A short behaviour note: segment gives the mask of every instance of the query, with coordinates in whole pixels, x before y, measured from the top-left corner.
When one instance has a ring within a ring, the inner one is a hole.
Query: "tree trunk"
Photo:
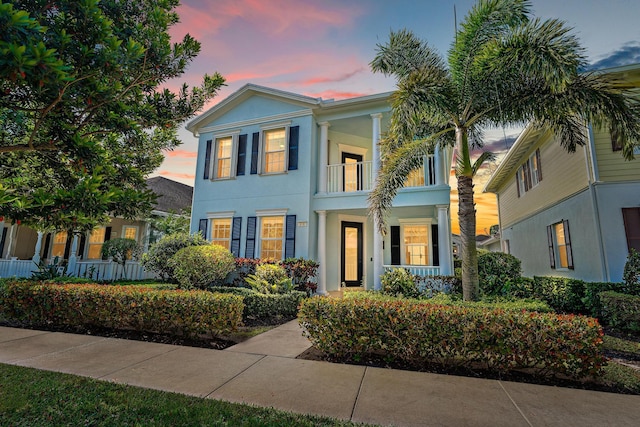
[[[473,190],[473,180],[466,129],[459,129],[456,133],[458,148],[458,154],[465,166],[463,171],[459,171],[458,178],[458,190],[459,206],[458,215],[459,221],[461,242],[463,299],[467,301],[475,301],[479,299],[479,289],[477,255],[475,233],[476,235],[476,215]]]

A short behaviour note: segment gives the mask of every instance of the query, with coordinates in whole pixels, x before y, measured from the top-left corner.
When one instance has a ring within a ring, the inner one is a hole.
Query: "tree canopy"
[[[146,189],[145,177],[162,163],[162,150],[170,150],[180,144],[177,134],[178,126],[196,114],[225,82],[221,74],[205,75],[200,86],[192,87],[183,84],[176,94],[167,88],[173,79],[180,77],[200,51],[200,43],[187,34],[180,42],[172,43],[169,28],[180,21],[176,11],[178,0],[16,0],[11,3],[0,3],[0,215],[42,229],[87,230],[107,220],[108,216],[134,217],[143,215],[150,210],[155,196]]]
[[[640,140],[640,107],[628,84],[598,72],[579,72],[587,67],[587,62],[579,42],[564,22],[555,19],[543,20],[530,16],[531,2],[526,0],[479,0],[470,11],[457,31],[446,61],[436,50],[407,30],[392,32],[386,44],[378,45],[377,54],[371,64],[372,70],[397,77],[397,89],[392,98],[392,114],[389,132],[381,142],[382,167],[369,200],[371,212],[380,231],[384,233],[386,216],[398,189],[402,187],[409,173],[421,166],[424,155],[432,151],[436,145],[453,145],[456,150],[462,261],[464,299],[476,299],[478,295],[478,272],[475,235],[476,215],[473,194],[473,179],[483,161],[492,156],[486,152],[474,163],[469,154],[473,145],[482,145],[482,129],[486,126],[499,126],[529,123],[533,126],[545,127],[560,135],[563,147],[571,152],[588,140],[587,123],[606,128],[619,135],[626,159],[633,158],[633,150]]]

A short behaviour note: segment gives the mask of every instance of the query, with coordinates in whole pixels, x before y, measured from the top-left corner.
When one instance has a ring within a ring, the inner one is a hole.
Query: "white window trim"
[[[256,210],[255,212],[257,217],[270,216],[286,216],[288,209],[286,208],[284,209],[268,209]]]
[[[345,144],[338,143],[339,153],[340,151],[339,158],[340,163],[342,160],[342,154],[345,153],[351,154],[360,155],[363,157],[363,161],[366,161],[366,155],[368,151],[368,149],[363,147],[354,146]]]
[[[291,126],[292,120],[268,124],[260,126],[259,135],[259,145],[258,168],[259,175],[277,175],[288,173],[287,166],[289,163],[289,129]],[[267,131],[280,129],[283,128],[285,133],[284,162],[284,170],[280,172],[270,172],[268,173],[264,171],[265,159],[266,154],[264,133]]]
[[[229,238],[227,239],[228,243],[228,247],[230,250],[233,234],[233,215],[224,216],[218,215],[214,216],[208,216],[208,222],[207,227],[209,235],[210,235],[208,240],[213,244],[215,243],[214,238],[214,228],[213,226],[214,220],[222,219],[226,219],[230,220],[230,229]],[[223,240],[221,239],[215,239],[218,240]]]
[[[233,217],[235,213],[235,211],[220,211],[218,212],[208,212],[207,214],[207,218],[210,219],[224,218]]]
[[[237,170],[237,150],[240,131],[236,130],[234,131],[214,135],[213,140],[211,158],[212,159],[210,167],[210,180],[215,181],[220,181],[232,179],[235,179]],[[230,172],[229,177],[225,177],[217,178],[217,166],[218,140],[229,138],[230,136],[232,140],[231,145]]]
[[[399,219],[400,227],[401,265],[407,265],[406,254],[406,247],[404,239],[405,230],[405,226],[410,225],[427,225],[427,240],[428,262],[427,266],[433,266],[433,254],[432,233],[430,227],[432,223],[432,219],[417,218],[419,219]]]
[[[125,233],[127,228],[135,228],[136,230],[136,239],[134,240],[138,241],[139,239],[140,233],[139,235],[140,228],[139,226],[129,225],[123,225],[122,228],[121,233],[121,237],[124,238],[125,238]]]

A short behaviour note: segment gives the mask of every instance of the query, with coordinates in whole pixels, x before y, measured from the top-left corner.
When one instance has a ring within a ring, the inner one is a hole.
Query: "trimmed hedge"
[[[534,276],[534,296],[543,299],[558,312],[571,313],[581,313],[585,312],[585,307],[582,300],[584,297],[584,283],[582,280],[559,277],[544,277]]]
[[[602,306],[602,314],[603,322],[613,327],[627,331],[640,332],[640,297],[609,291],[600,293],[600,298]]]
[[[252,320],[267,321],[284,317],[295,317],[298,312],[298,308],[303,299],[307,297],[306,292],[300,291],[294,291],[284,294],[263,294],[247,288],[219,287],[213,287],[212,291],[218,293],[231,294],[238,295],[243,297],[244,306],[243,319],[248,320]]]
[[[535,370],[540,374],[562,374],[577,378],[598,373],[605,359],[601,352],[603,330],[596,319],[580,316],[510,310],[448,306],[412,301],[385,301],[370,299],[337,299],[318,297],[303,301],[299,315],[301,323],[315,347],[331,356],[358,361],[367,356],[375,355],[416,365],[429,363],[454,364],[484,368],[499,372],[526,368]]]
[[[0,308],[8,318],[26,321],[32,324],[44,324],[60,326],[93,326],[173,334],[195,337],[205,333],[219,334],[235,330],[241,324],[243,308],[242,298],[232,295],[222,295],[204,291],[156,290],[142,286],[110,286],[90,284],[81,285],[75,284],[58,285],[33,282],[14,282],[7,284],[3,301]]]

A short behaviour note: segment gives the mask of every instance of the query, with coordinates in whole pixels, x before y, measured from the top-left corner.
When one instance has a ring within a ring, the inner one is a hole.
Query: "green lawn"
[[[5,426],[198,426],[353,426],[358,425],[328,418],[300,415],[280,411],[187,396],[104,382],[76,376],[8,365],[0,364],[0,425]]]

